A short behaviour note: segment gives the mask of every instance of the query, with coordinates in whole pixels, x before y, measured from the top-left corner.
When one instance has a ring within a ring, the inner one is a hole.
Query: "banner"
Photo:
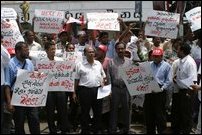
[[[31,72],[23,69],[19,69],[17,73],[17,76],[16,83],[15,83],[12,97],[11,101],[11,105],[17,106],[32,107],[39,107],[44,106],[46,105],[47,95],[48,93],[47,88],[47,84],[46,82],[48,79],[50,77],[45,74],[36,72],[37,71]]]
[[[52,33],[54,33],[58,34],[62,28],[63,26],[63,24],[62,24],[64,20],[64,13],[63,11],[47,10],[42,10],[36,9],[38,10],[35,10],[34,28],[34,32]]]
[[[118,13],[87,13],[88,27],[88,29],[101,30],[116,31],[120,31],[120,25],[117,19],[118,17]]]
[[[177,25],[179,24],[180,18],[180,14],[176,13],[167,12],[163,11],[157,11],[153,10],[153,11],[149,13],[147,19],[145,27],[145,35],[149,36],[153,36],[166,38],[177,39],[178,29]]]
[[[122,68],[120,71],[120,73],[128,89],[131,96],[143,94],[154,92],[160,92],[161,90],[154,78],[151,70],[151,66],[149,62],[143,62],[145,63],[141,63],[139,66],[133,65],[129,66],[126,68]]]
[[[47,88],[49,92],[50,91],[66,91],[73,92],[74,90],[74,75],[75,63],[67,61],[38,61],[40,60],[36,61],[36,68],[37,68],[39,72],[43,72],[52,76],[49,82],[47,83],[49,84]]]

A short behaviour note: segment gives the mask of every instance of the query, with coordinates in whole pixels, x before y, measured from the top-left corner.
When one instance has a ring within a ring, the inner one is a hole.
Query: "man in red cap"
[[[167,123],[166,116],[166,110],[165,106],[166,102],[166,93],[169,89],[170,91],[169,86],[171,85],[172,79],[171,74],[172,72],[170,64],[164,61],[163,58],[163,50],[159,48],[157,48],[152,51],[152,57],[153,61],[151,63],[151,67],[153,75],[158,84],[162,91],[153,93],[145,94],[144,108],[145,110],[146,128],[147,134],[155,134],[156,132],[156,126],[158,134],[164,133],[166,129],[166,121]]]
[[[96,58],[95,59],[99,61],[100,61],[105,72],[106,75],[107,73],[107,67],[109,63],[110,59],[110,58],[107,57],[106,54],[108,50],[108,47],[105,45],[102,44],[100,45],[96,48],[96,56],[95,56]],[[105,109],[107,105],[110,109],[110,103],[109,105],[110,99],[112,97],[108,96],[106,97],[100,100],[102,100],[102,120],[101,127],[103,131],[109,127],[109,122],[110,110],[107,110]],[[106,80],[105,84],[109,84],[107,83],[110,81]]]
[[[110,59],[111,58],[106,57],[106,55],[108,48],[106,45],[102,45],[102,44],[98,46],[96,50],[96,55],[95,56],[96,58],[95,59],[101,62],[102,65],[105,72],[106,73],[107,66]]]

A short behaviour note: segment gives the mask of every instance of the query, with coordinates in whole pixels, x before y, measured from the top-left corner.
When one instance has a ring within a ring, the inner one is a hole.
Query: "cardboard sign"
[[[7,48],[15,48],[16,43],[20,42],[18,41],[23,41],[24,43],[24,39],[21,34],[17,23],[16,20],[12,20],[6,21],[7,20],[2,20],[1,23],[1,32],[3,36],[4,47]]]
[[[39,107],[44,106],[46,105],[47,95],[48,94],[47,87],[48,84],[46,82],[48,79],[48,75],[36,72],[37,71],[32,72],[26,71],[28,70],[19,69],[17,73],[17,77],[13,92],[12,98],[11,101],[11,105],[17,106],[32,107]]]
[[[118,17],[118,13],[87,13],[88,25],[88,29],[103,30],[116,31],[120,31],[120,25],[117,19]]]
[[[177,38],[178,30],[177,24],[178,26],[180,19],[180,14],[176,13],[167,12],[163,11],[158,11],[152,10],[154,11],[150,12],[147,18],[146,24],[145,27],[145,35],[152,36],[168,38],[175,39]]]
[[[200,29],[201,29],[201,7],[197,7],[185,13],[186,17],[191,24],[191,28],[192,32],[197,30]]]
[[[56,33],[56,34],[60,32],[61,31],[63,26],[62,24],[64,20],[64,13],[63,11],[47,10],[42,10],[36,9],[38,10],[35,10],[34,28],[35,33],[36,32],[51,33]]]
[[[154,92],[160,92],[161,90],[154,78],[152,73],[151,70],[151,66],[149,62],[143,62],[145,63],[141,63],[139,66],[133,65],[132,65],[126,68],[122,68],[120,71],[120,73],[128,89],[131,96],[136,95],[144,94]]]
[[[75,63],[70,62],[66,61],[36,61],[36,68],[37,68],[39,72],[43,72],[52,76],[49,82],[47,83],[49,84],[47,88],[49,92],[50,91],[66,91],[73,92],[74,90],[74,73]]]

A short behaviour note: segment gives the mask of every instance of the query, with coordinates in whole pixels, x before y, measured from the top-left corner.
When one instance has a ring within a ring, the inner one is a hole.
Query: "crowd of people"
[[[62,30],[57,36],[45,33],[40,34],[30,30],[23,31],[25,42],[18,42],[14,48],[5,49],[3,39],[3,35],[1,35],[1,112],[1,133],[6,134],[11,133],[12,119],[14,120],[14,128],[16,134],[25,134],[24,126],[25,120],[27,117],[29,129],[31,134],[40,134],[40,126],[39,107],[29,107],[15,106],[11,105],[11,100],[18,69],[24,69],[30,71],[37,71],[33,58],[29,55],[29,51],[45,51],[48,57],[43,60],[54,61],[64,61],[63,56],[64,52],[81,52],[83,60],[76,63],[75,70],[75,88],[74,92],[48,92],[46,106],[42,108],[46,113],[46,118],[50,134],[57,134],[59,130],[62,134],[69,133],[78,129],[80,124],[81,134],[97,133],[126,134],[130,134],[131,114],[131,104],[133,97],[130,96],[128,89],[122,77],[119,73],[120,68],[123,68],[133,64],[139,65],[143,62],[150,62],[152,73],[162,92],[153,92],[144,95],[143,105],[145,125],[147,134],[154,133],[166,133],[167,129],[167,121],[166,112],[171,111],[171,123],[172,133],[190,134],[194,128],[196,133],[201,133],[201,98],[199,98],[201,89],[200,79],[201,69],[201,30],[192,32],[189,26],[185,29],[184,36],[174,39],[165,39],[158,37],[152,37],[148,38],[144,33],[144,28],[140,28],[137,34],[133,32],[134,24],[127,25],[119,18],[122,29],[111,40],[108,31],[95,31],[82,28],[75,37],[71,31]],[[98,88],[111,83],[111,91],[110,95],[102,99],[97,99]],[[182,86],[179,82],[187,79],[194,83],[189,87]],[[103,110],[107,105],[109,109]],[[61,50],[58,54],[55,50]],[[133,49],[128,49],[132,45]]]

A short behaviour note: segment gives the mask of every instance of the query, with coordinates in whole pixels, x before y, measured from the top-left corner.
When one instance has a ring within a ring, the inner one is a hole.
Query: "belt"
[[[121,88],[126,88],[126,85],[124,84],[112,84],[112,88],[114,85],[114,87]]]
[[[102,86],[95,87],[91,87],[81,86],[77,86],[81,88],[92,89],[101,87]]]

